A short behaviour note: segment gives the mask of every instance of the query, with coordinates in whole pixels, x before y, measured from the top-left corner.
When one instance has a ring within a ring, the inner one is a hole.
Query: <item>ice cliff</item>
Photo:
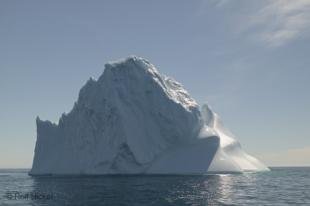
[[[208,172],[240,172],[248,170],[267,170],[269,169],[256,159],[243,151],[239,143],[228,130],[224,128],[217,114],[212,111],[207,105],[200,107],[189,95],[178,82],[159,73],[153,64],[142,58],[133,56],[123,60],[106,64],[104,72],[97,80],[89,79],[80,91],[78,99],[73,108],[68,114],[63,114],[56,124],[36,118],[37,130],[37,138],[31,175],[54,174],[133,174],[140,173],[153,174],[202,174]]]

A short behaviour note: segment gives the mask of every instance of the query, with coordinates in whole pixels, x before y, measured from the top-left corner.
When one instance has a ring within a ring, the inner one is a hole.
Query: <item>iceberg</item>
[[[200,107],[197,103],[179,83],[173,79],[159,73],[155,66],[147,60],[140,57],[132,56],[125,59],[106,64],[102,75],[97,80],[90,78],[80,91],[78,99],[69,113],[62,115],[57,124],[47,121],[42,121],[38,116],[36,120],[37,128],[37,137],[32,168],[29,174],[34,175],[59,174],[204,174],[210,172],[236,172],[269,170],[266,166],[258,160],[243,151],[239,143],[229,131],[223,125],[218,115],[212,111],[208,105]]]

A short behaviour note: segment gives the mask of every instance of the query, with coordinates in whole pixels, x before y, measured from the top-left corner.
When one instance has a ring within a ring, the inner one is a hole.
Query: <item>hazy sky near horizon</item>
[[[90,76],[98,78],[103,71],[106,62],[126,57],[133,54],[147,58],[151,62],[164,74],[171,76],[180,82],[200,104],[207,102],[222,118],[226,126],[235,134],[245,150],[261,159],[268,165],[310,165],[310,138],[309,133],[310,111],[310,43],[310,0],[283,0],[249,1],[245,0],[155,1],[59,1],[34,1],[0,0],[0,167],[31,167],[36,136],[35,116],[57,122],[62,112],[69,112],[77,98],[79,90]]]

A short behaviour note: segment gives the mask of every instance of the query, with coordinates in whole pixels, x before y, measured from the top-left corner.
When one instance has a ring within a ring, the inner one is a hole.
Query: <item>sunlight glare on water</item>
[[[234,174],[218,174],[195,176],[169,175],[154,175],[148,176],[144,175],[98,176],[50,176],[32,177],[28,175],[26,170],[0,170],[0,205],[18,205],[22,206],[27,205],[37,206],[42,205],[139,205],[178,205],[176,206],[188,205],[295,205],[299,204],[304,205],[310,205],[310,168],[274,168],[269,172]],[[11,195],[18,193],[15,197]]]

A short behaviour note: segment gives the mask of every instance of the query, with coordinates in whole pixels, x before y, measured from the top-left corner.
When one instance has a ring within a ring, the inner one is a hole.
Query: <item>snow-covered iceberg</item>
[[[97,80],[90,78],[80,91],[79,97],[72,110],[67,114],[63,114],[57,124],[37,119],[37,138],[31,175],[56,174],[136,174],[140,173],[149,174],[203,174],[209,172],[240,172],[248,170],[256,171],[269,169],[253,157],[247,154],[241,149],[240,145],[230,132],[224,128],[218,116],[206,104],[201,108],[189,95],[178,82],[159,73],[153,64],[142,58],[133,56],[123,60],[106,64],[104,72]]]

